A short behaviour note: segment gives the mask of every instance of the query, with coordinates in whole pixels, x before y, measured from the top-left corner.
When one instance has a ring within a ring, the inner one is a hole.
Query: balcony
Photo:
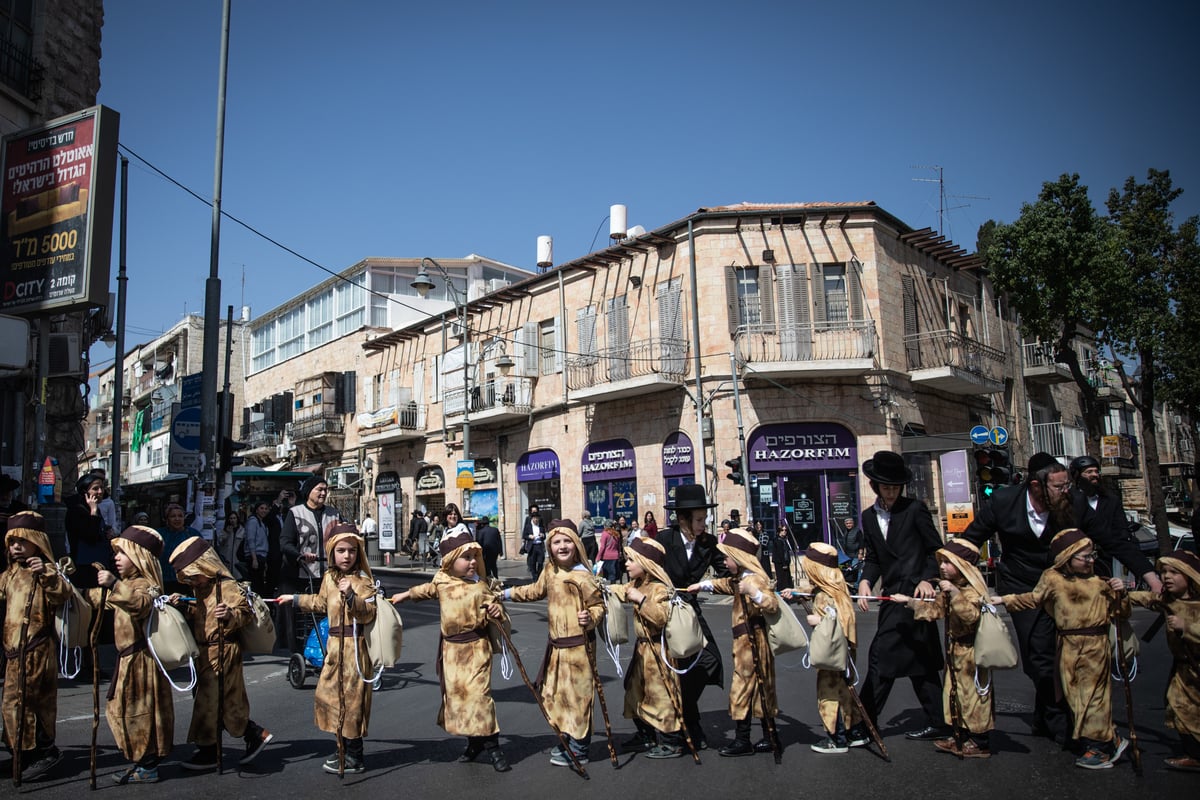
[[[1056,360],[1053,346],[1039,342],[1032,342],[1023,344],[1023,353],[1024,361],[1023,374],[1026,379],[1034,383],[1053,384],[1063,383],[1072,381],[1073,377],[1068,366]]]
[[[735,351],[744,379],[757,373],[776,378],[829,377],[858,377],[872,369],[877,345],[875,326],[873,319],[843,322],[821,322],[783,327],[759,325],[740,326],[734,334]]]
[[[574,358],[567,361],[568,396],[571,401],[604,402],[656,392],[666,388],[676,388],[684,383],[687,373],[688,342],[683,339],[656,338],[630,342],[627,346],[606,348],[595,353]]]
[[[322,413],[294,420],[290,425],[289,435],[292,442],[306,451],[306,455],[323,454],[337,452],[342,450],[344,439],[344,423],[342,415],[333,413]]]
[[[1059,459],[1067,461],[1079,456],[1086,454],[1086,432],[1081,428],[1065,425],[1060,422],[1034,424],[1032,427],[1034,452],[1045,452]]]
[[[361,445],[378,445],[389,444],[423,437],[426,430],[426,405],[410,402],[395,406],[391,406],[372,412],[359,413],[356,418]]]
[[[997,393],[1003,390],[1003,368],[1007,358],[1002,351],[949,330],[943,330],[911,335],[904,338],[911,381],[915,385],[963,396]]]
[[[1096,389],[1098,398],[1119,404],[1125,401],[1126,395],[1119,375],[1113,367],[1091,367],[1087,373],[1087,382]]]
[[[472,426],[479,426],[507,423],[528,418],[532,408],[533,377],[496,377],[485,380],[482,385],[472,385],[471,390],[472,399],[469,418]],[[444,411],[448,422],[461,423],[465,416],[464,401],[465,393],[463,388],[446,392]]]

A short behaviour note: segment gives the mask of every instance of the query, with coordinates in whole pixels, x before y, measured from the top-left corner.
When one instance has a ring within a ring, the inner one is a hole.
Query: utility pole
[[[121,202],[119,222],[119,269],[117,281],[117,308],[115,324],[115,347],[111,461],[110,478],[110,489],[114,502],[119,502],[120,496],[122,457],[122,431],[125,415],[123,400],[124,388],[124,357],[127,283],[126,258],[127,236],[128,158],[121,156]]]

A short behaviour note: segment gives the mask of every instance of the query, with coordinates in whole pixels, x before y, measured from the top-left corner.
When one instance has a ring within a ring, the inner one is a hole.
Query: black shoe
[[[497,772],[506,772],[511,770],[511,767],[502,751],[499,747],[495,747],[489,750],[489,754],[493,768]]]
[[[35,780],[43,776],[53,768],[63,758],[57,746],[52,745],[44,750],[43,755],[21,770],[21,781],[30,781]]]
[[[473,762],[484,749],[483,745],[475,742],[469,742],[461,755],[457,759],[458,762],[463,763]]]
[[[923,728],[911,731],[905,733],[905,737],[910,740],[927,741],[937,740],[943,738],[947,735],[947,730],[943,727],[929,725]]]
[[[217,768],[217,747],[213,745],[208,746],[199,746],[193,756],[186,761],[179,763],[183,769],[191,771],[205,771]]]
[[[365,770],[365,766],[362,758],[356,757],[347,753],[344,757],[344,765],[343,774],[362,774]],[[323,769],[332,774],[338,774],[339,770],[339,760],[336,753],[323,763]]]
[[[247,765],[253,761],[269,743],[273,741],[274,735],[264,728],[258,726],[246,735],[245,741],[246,745],[245,753],[238,763],[242,766]]]
[[[769,753],[774,752],[774,746],[772,742],[769,738],[765,737],[754,744],[753,748],[755,753]]]
[[[621,750],[625,752],[647,752],[654,747],[656,743],[654,737],[639,731],[632,737],[626,740],[621,743]]]
[[[730,743],[720,748],[718,752],[720,756],[729,757],[736,757],[752,755],[756,752],[754,747],[749,740],[741,739],[735,739]]]

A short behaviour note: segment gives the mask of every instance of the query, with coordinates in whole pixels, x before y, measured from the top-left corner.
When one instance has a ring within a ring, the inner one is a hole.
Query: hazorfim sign
[[[106,107],[96,106],[4,138],[0,214],[0,311],[15,314],[107,305],[119,115]]]

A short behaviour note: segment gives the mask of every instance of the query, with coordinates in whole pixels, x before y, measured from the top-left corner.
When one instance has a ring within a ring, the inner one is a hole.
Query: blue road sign
[[[990,430],[990,442],[996,446],[1004,446],[1009,438],[1009,434],[1006,428],[998,425]]]
[[[988,443],[990,439],[990,432],[988,428],[982,425],[976,425],[971,429],[970,434],[971,441],[977,445],[984,445]]]

